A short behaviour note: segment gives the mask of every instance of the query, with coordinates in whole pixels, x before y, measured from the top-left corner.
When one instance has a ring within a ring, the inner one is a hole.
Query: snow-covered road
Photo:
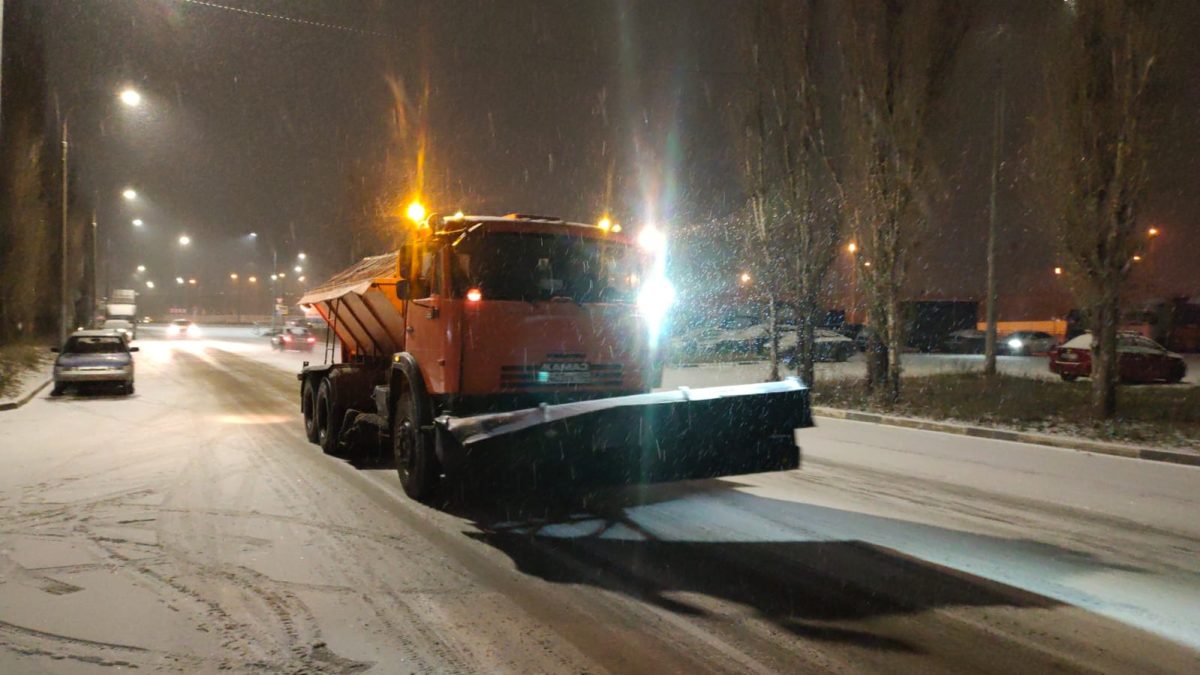
[[[138,355],[138,393],[133,397],[39,397],[22,409],[0,414],[0,672],[94,672],[117,666],[188,671],[739,672],[1025,672],[1055,669],[1115,672],[1196,672],[1200,662],[1200,469],[833,420],[803,432],[804,467],[796,472],[609,491],[580,506],[535,498],[430,509],[405,500],[392,470],[330,459],[303,438],[293,371],[321,354],[279,354],[240,330],[213,328],[200,340],[165,341],[147,330]]]

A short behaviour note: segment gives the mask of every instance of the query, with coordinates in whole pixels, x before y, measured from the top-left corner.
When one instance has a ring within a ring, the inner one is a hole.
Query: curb
[[[950,423],[921,419],[818,406],[811,408],[815,416],[892,426],[1045,446],[1104,455],[1200,467],[1200,454],[1192,454],[1117,443],[1112,443],[1030,432],[1017,431]]]
[[[0,412],[13,410],[26,404],[47,386],[51,383],[52,378],[48,378],[38,385],[19,399],[0,403]]]

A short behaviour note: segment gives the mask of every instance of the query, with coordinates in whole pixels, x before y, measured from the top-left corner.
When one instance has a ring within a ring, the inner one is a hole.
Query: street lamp
[[[146,283],[146,288],[151,289],[155,288],[155,284],[152,280],[147,280]]]
[[[298,265],[293,268],[295,273],[301,273],[303,270],[301,266]]]
[[[231,273],[230,275],[230,279],[235,282],[238,280],[239,276],[237,273]]]
[[[185,280],[181,277],[176,277],[176,280],[175,278],[177,284],[181,285],[185,283]]]
[[[194,278],[190,278],[189,280],[188,278],[188,284],[191,285],[196,285],[198,281]]]
[[[136,107],[140,105],[142,96],[135,89],[129,88],[125,88],[119,95],[121,102],[130,107]]]
[[[1156,227],[1150,226],[1147,231],[1147,235],[1150,237],[1155,237],[1160,234],[1160,230]]]
[[[1055,266],[1053,271],[1056,276],[1061,276],[1063,273],[1063,268],[1059,266]]]
[[[139,218],[137,218],[132,221],[132,224],[136,227],[141,227],[144,225],[144,221]]]
[[[856,242],[850,242],[847,246],[847,251],[852,254],[856,253],[858,249]]]
[[[135,189],[130,188],[126,188],[122,193],[123,198],[131,201],[137,198],[138,195]]]
[[[248,278],[248,282],[254,284],[252,283],[257,283],[257,277],[255,276],[251,276]]]
[[[409,204],[406,210],[406,216],[412,221],[419,224],[425,219],[426,213],[426,208],[417,200],[415,200]]]
[[[304,252],[300,252],[299,254],[298,252],[297,258],[300,260],[305,260],[307,257],[305,253]]]
[[[189,246],[191,242],[190,236],[185,235],[181,235],[178,240],[178,243],[182,246]]]
[[[740,276],[740,282],[744,284],[748,284],[752,279],[751,275],[747,272],[743,272]]]
[[[145,272],[146,270],[146,266],[144,265],[138,265],[137,267],[137,271],[140,272]]]

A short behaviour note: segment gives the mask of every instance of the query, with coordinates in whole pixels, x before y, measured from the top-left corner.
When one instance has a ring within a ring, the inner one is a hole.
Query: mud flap
[[[435,421],[446,442],[439,444],[442,464],[455,473],[494,477],[499,481],[541,482],[563,480],[592,485],[606,485],[660,482],[796,469],[799,465],[799,451],[795,442],[795,430],[812,426],[808,389],[795,379],[782,382],[672,391],[595,400],[462,418],[442,417]]]

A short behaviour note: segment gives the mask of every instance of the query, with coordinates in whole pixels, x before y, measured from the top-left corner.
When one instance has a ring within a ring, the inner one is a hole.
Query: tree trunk
[[[900,401],[900,359],[902,340],[902,335],[900,313],[900,302],[898,293],[893,291],[887,301],[887,319],[888,323],[887,338],[887,374],[886,381],[887,385],[886,398],[887,402],[894,405]]]
[[[1094,308],[1092,319],[1092,333],[1093,337],[1091,374],[1092,384],[1092,414],[1098,419],[1110,419],[1115,416],[1117,405],[1117,385],[1119,378],[1119,368],[1117,348],[1117,332],[1119,321],[1119,308],[1118,295],[1115,289],[1106,289],[1101,300]]]
[[[798,310],[797,343],[795,358],[795,363],[798,374],[802,382],[811,387],[815,380],[815,320],[816,302],[806,297],[800,299]]]
[[[768,344],[770,367],[769,375],[768,377],[769,381],[778,381],[780,378],[778,338],[777,301],[774,293],[768,293]]]

